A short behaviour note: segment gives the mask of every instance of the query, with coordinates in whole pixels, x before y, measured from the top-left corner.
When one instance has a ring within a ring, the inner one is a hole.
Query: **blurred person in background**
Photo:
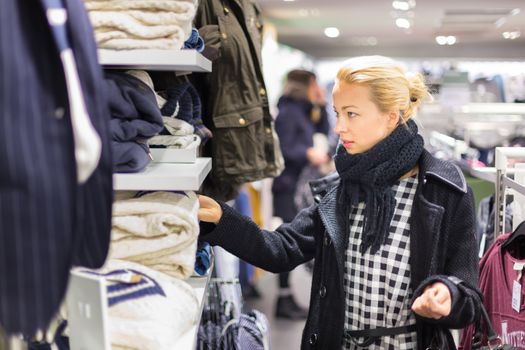
[[[272,186],[274,215],[286,222],[291,222],[298,212],[294,199],[299,178],[304,169],[310,165],[317,167],[329,162],[330,158],[326,149],[314,148],[314,134],[321,134],[327,136],[330,128],[325,107],[326,104],[323,91],[317,83],[316,75],[310,71],[298,69],[290,71],[287,75],[283,93],[277,104],[279,112],[275,122],[276,131],[279,137],[282,151],[285,162],[285,168],[281,175],[275,179]],[[293,296],[289,282],[290,272],[279,273],[279,288],[276,309],[276,318],[301,319],[307,317],[307,310],[299,306]]]

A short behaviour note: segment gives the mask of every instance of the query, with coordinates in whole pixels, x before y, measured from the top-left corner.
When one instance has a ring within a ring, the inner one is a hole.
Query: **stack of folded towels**
[[[85,5],[94,29],[96,41],[100,48],[118,50],[145,49],[182,49],[186,40],[192,35],[192,22],[195,16],[198,4],[197,0],[84,0]]]

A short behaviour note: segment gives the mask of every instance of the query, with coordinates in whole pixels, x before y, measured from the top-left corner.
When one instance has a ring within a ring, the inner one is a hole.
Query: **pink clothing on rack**
[[[515,262],[525,262],[515,259],[507,252],[502,250],[501,246],[503,245],[510,234],[504,234],[497,239],[485,254],[480,262],[480,288],[484,296],[484,305],[487,311],[495,331],[501,338],[504,343],[512,345],[519,349],[525,349],[525,277],[520,278],[521,290],[521,301],[519,313],[512,308],[512,301],[513,285],[518,276],[518,271],[514,271],[513,267]],[[474,324],[464,330],[459,349],[467,350],[471,348],[472,335],[474,335]],[[486,336],[483,343],[486,344]]]

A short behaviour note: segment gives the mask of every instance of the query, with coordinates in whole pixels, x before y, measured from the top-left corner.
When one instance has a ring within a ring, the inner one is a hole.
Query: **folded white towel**
[[[178,193],[166,192],[153,192],[141,197],[113,202],[112,243],[110,249],[110,257],[141,263],[149,267],[162,266],[162,271],[172,276],[183,278],[189,277],[193,273],[198,233],[199,229],[197,216],[198,206],[197,195],[193,192]]]
[[[129,10],[136,9],[141,10],[178,12],[183,4],[191,4],[195,9],[198,5],[198,0],[84,0],[85,6],[87,10]]]
[[[103,268],[93,272],[103,275],[108,286],[108,310],[109,316],[108,329],[113,349],[162,350],[171,350],[178,339],[197,322],[199,309],[199,302],[192,288],[185,282],[135,263],[117,260],[108,260]],[[133,276],[133,281],[129,280],[124,283],[119,278]]]
[[[197,135],[179,136],[162,135],[158,135],[153,137],[148,141],[149,145],[154,146],[166,146],[166,148],[179,149],[185,149],[198,147],[200,144],[200,139]]]
[[[122,0],[100,1],[86,0],[85,5],[89,13],[90,20],[95,31],[95,37],[99,48],[123,50],[127,49],[180,49],[191,34],[193,20],[196,13],[197,1],[141,0]]]
[[[169,117],[163,117],[164,126],[171,135],[176,136],[186,136],[194,134],[194,126],[180,119]]]

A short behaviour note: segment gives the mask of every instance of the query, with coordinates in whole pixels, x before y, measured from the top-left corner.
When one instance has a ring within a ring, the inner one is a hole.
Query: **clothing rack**
[[[525,147],[497,147],[495,155],[496,164],[496,183],[495,206],[496,210],[495,221],[495,239],[501,234],[504,233],[504,219],[506,203],[506,189],[510,188],[520,194],[525,196],[525,185],[522,184],[513,179],[508,176],[508,162],[510,159],[517,160],[525,160]],[[514,172],[517,173],[516,169]]]

